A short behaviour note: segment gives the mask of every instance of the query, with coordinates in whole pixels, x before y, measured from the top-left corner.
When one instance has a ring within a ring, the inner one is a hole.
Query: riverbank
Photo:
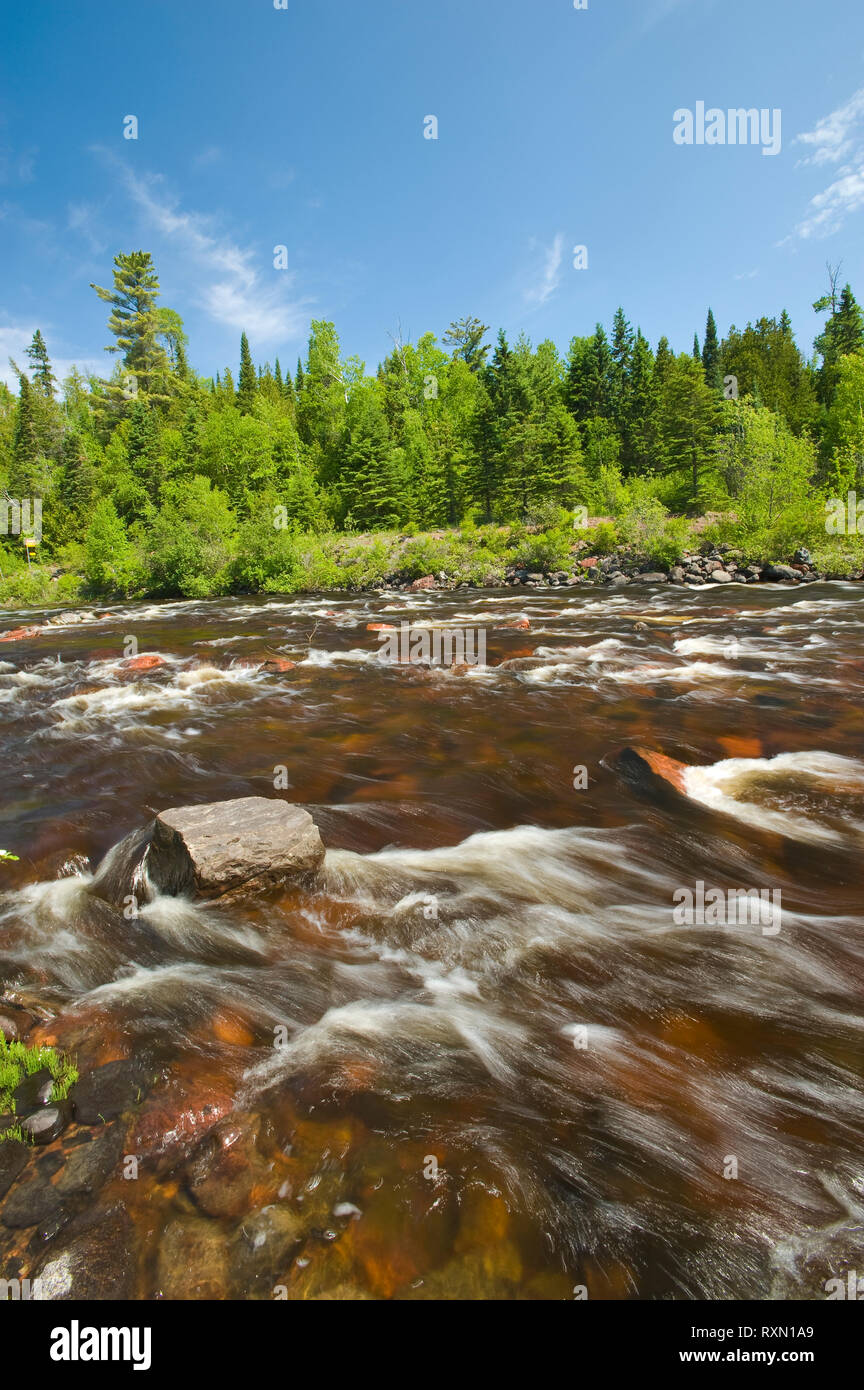
[[[465,526],[416,534],[405,532],[306,535],[262,529],[217,572],[190,572],[170,585],[154,583],[147,555],[141,552],[130,569],[107,566],[108,580],[99,586],[89,580],[80,548],[70,547],[58,561],[9,571],[9,556],[4,554],[4,577],[0,583],[0,607],[75,607],[98,600],[205,598],[258,593],[288,594],[333,591],[360,593],[388,589],[441,590],[535,586],[568,587],[583,584],[669,583],[673,584],[786,582],[803,583],[826,579],[858,580],[864,577],[864,539],[857,537],[800,535],[781,544],[743,538],[723,518],[671,519],[656,530],[647,526],[623,538],[613,518],[596,516],[578,530],[568,518],[553,525]]]

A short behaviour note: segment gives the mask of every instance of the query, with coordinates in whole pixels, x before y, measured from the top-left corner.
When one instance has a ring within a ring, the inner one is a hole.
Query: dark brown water
[[[857,584],[805,587],[585,590],[243,600],[128,606],[99,621],[0,646],[3,793],[0,845],[22,857],[0,867],[0,981],[11,996],[51,1014],[39,1032],[76,1052],[81,1071],[120,1057],[143,1057],[154,1082],[122,1136],[122,1153],[139,1157],[137,1178],[114,1169],[42,1228],[0,1227],[0,1259],[35,1272],[90,1215],[122,1209],[130,1228],[128,1288],[135,1296],[465,1298],[639,1298],[824,1298],[824,1281],[864,1262],[862,844],[864,840],[864,594]],[[252,795],[281,796],[311,809],[329,848],[321,887],[264,905],[219,910],[157,897],[135,924],[94,905],[88,876],[56,877],[73,853],[98,858],[161,808]],[[459,671],[381,664],[372,624],[406,620],[485,628],[488,667]],[[698,884],[781,893],[780,930],[677,924],[673,896]],[[611,765],[626,745],[644,745],[691,765],[687,797],[640,795]],[[119,665],[127,636],[167,663],[134,679]],[[282,673],[261,669],[274,654],[298,663]]]

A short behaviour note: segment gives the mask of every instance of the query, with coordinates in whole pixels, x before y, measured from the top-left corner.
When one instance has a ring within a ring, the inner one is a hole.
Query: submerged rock
[[[130,1109],[143,1099],[149,1089],[149,1080],[146,1069],[135,1059],[121,1059],[98,1067],[83,1077],[77,1084],[73,1093],[74,1107],[78,1122],[85,1125],[101,1125]]]
[[[655,792],[659,784],[664,783],[682,795],[687,795],[685,776],[688,769],[686,764],[661,753],[641,747],[627,747],[609,761],[609,765],[635,788]]]
[[[157,1274],[159,1290],[163,1298],[170,1300],[224,1300],[228,1292],[228,1265],[226,1240],[217,1224],[202,1218],[191,1217],[172,1221],[162,1235],[159,1252]]]
[[[118,1203],[108,1209],[104,1207],[75,1221],[65,1234],[64,1249],[52,1250],[36,1272],[40,1280],[39,1298],[44,1301],[65,1300],[128,1300],[134,1296],[136,1261],[132,1223],[123,1205]]]
[[[0,1143],[0,1202],[4,1198],[7,1191],[26,1166],[32,1152],[28,1145],[10,1139]]]
[[[205,897],[220,897],[229,893],[262,891],[313,873],[323,862],[325,850],[317,827],[308,812],[288,802],[256,797],[164,811],[156,818],[146,867],[151,882],[164,894],[196,893]]]
[[[63,1206],[63,1198],[48,1178],[37,1176],[17,1186],[4,1202],[0,1218],[0,1222],[8,1228],[25,1228],[46,1222],[56,1215]]]

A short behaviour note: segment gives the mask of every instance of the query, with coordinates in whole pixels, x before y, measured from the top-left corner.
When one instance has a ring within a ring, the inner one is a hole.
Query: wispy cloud
[[[818,165],[837,162],[855,152],[856,144],[860,143],[860,131],[856,136],[856,129],[864,120],[864,88],[862,88],[843,106],[819,120],[813,130],[797,135],[795,143],[802,143],[813,151],[799,162],[803,164]]]
[[[0,184],[20,182],[25,183],[33,182],[35,178],[35,159],[38,152],[38,147],[28,147],[15,152],[7,147],[0,147]]]
[[[58,381],[62,381],[75,364],[85,376],[89,372],[105,372],[105,362],[82,356],[74,359],[66,356],[57,357],[53,355],[51,345],[52,335],[50,325],[33,321],[7,319],[0,323],[0,379],[17,392],[17,377],[8,362],[11,356],[20,368],[27,371],[30,365],[24,351],[31,341],[37,327],[41,328],[51,358],[52,368]]]
[[[83,202],[67,205],[67,226],[69,230],[76,231],[84,238],[93,254],[100,255],[104,253],[108,244],[104,236],[100,234],[97,223],[98,210],[91,204]]]
[[[550,247],[545,248],[542,271],[538,282],[525,290],[524,295],[526,302],[538,305],[544,305],[560,287],[564,244],[564,237],[562,233],[557,233]]]
[[[758,270],[754,269],[747,272],[737,273],[732,277],[737,281],[741,281],[755,278],[758,274]]]
[[[220,161],[222,157],[222,152],[220,148],[216,146],[210,146],[201,151],[195,158],[193,162],[194,166],[199,168],[206,167]]]
[[[804,216],[786,242],[795,239],[807,240],[828,236],[839,230],[850,215],[864,206],[864,88],[857,91],[843,106],[819,120],[813,130],[796,136],[796,141],[811,151],[799,161],[799,165],[816,167],[838,165],[836,175],[826,187],[810,199]]]
[[[196,301],[217,324],[248,333],[251,338],[263,343],[290,340],[301,336],[306,326],[309,300],[297,298],[293,293],[295,278],[293,272],[273,269],[273,246],[243,247],[218,230],[212,217],[182,209],[176,201],[160,193],[161,176],[140,177],[111,155],[111,162],[118,168],[124,188],[150,224],[186,258],[198,284]],[[259,267],[270,266],[266,277]]]

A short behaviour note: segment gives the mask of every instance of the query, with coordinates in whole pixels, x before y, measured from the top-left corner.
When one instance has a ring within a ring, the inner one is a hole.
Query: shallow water
[[[142,1158],[135,1182],[112,1174],[84,1205],[122,1203],[133,1221],[135,1296],[273,1297],[495,1298],[824,1298],[824,1281],[864,1260],[862,838],[864,834],[864,591],[836,582],[796,589],[775,586],[315,596],[122,606],[95,622],[0,646],[0,723],[4,778],[0,845],[22,857],[0,868],[9,891],[0,902],[0,983],[53,1015],[43,1028],[78,1054],[80,1070],[126,1055],[145,1057],[157,1080],[125,1143]],[[320,884],[270,903],[218,909],[158,897],[133,924],[94,902],[87,875],[56,877],[73,854],[93,863],[161,808],[251,795],[281,796],[312,811],[329,852]],[[483,627],[489,665],[460,671],[381,663],[374,622]],[[702,885],[780,893],[781,929],[676,922],[674,894]],[[686,796],[638,791],[615,771],[615,754],[642,745],[687,763]],[[251,1177],[236,1200],[223,1201],[221,1158],[207,1169],[206,1100]],[[48,1232],[0,1229],[0,1254],[30,1268],[63,1240],[62,1221]],[[199,1269],[180,1287],[166,1273],[179,1222],[199,1222]],[[242,1234],[270,1208],[296,1217],[295,1237],[283,1247],[263,1235],[250,1264]],[[120,666],[127,637],[167,663],[134,679]],[[275,655],[297,663],[281,673],[261,669]],[[151,1140],[163,1117],[175,1147]]]

